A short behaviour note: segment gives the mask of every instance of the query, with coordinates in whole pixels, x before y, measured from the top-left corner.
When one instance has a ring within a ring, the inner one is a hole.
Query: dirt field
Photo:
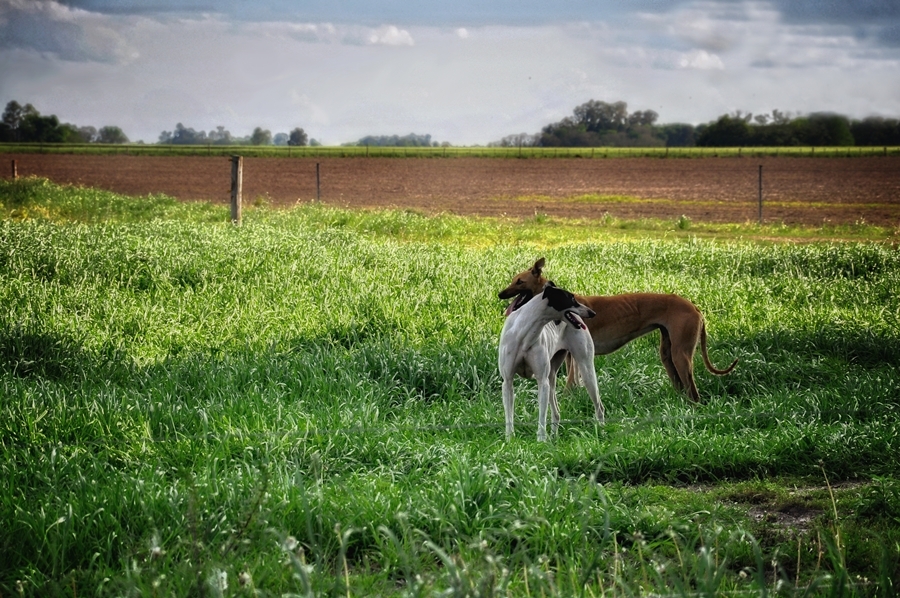
[[[730,158],[672,159],[637,158],[633,159],[351,158],[245,158],[243,162],[243,196],[245,205],[261,199],[273,205],[290,205],[316,199],[316,167],[319,163],[321,202],[344,207],[400,207],[424,212],[529,217],[536,213],[573,218],[602,218],[606,213],[619,218],[653,217],[671,219],[684,215],[696,222],[740,222],[758,220],[759,166],[763,166],[763,217],[766,222],[850,224],[863,221],[888,227],[900,227],[900,157],[840,158]],[[227,205],[230,198],[230,159],[222,157],[183,157],[5,154],[7,160],[16,160],[19,176],[39,175],[60,183],[74,183],[137,196],[160,193],[184,200],[207,200]],[[641,198],[629,201],[583,199],[584,195]]]

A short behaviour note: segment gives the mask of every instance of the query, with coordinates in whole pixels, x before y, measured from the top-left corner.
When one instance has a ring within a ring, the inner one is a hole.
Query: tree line
[[[900,120],[876,116],[854,121],[843,115],[823,112],[798,117],[775,109],[769,114],[736,113],[721,116],[713,122],[696,126],[689,124],[657,124],[658,114],[652,110],[629,112],[626,103],[621,101],[610,103],[591,100],[575,108],[572,115],[545,126],[540,132],[533,134],[522,133],[507,136],[488,145],[503,147],[533,146],[538,147],[693,147],[876,146],[900,146]]]
[[[873,116],[858,121],[839,114],[822,112],[797,116],[774,109],[770,114],[735,113],[723,115],[713,122],[698,125],[684,124],[658,124],[658,114],[651,110],[629,112],[626,102],[589,101],[574,108],[572,115],[543,127],[540,132],[509,135],[487,145],[502,147],[687,147],[900,146],[900,120]],[[61,123],[56,115],[44,116],[32,105],[9,101],[0,120],[0,142],[84,143],[129,144],[128,136],[117,126],[96,127]],[[248,137],[236,137],[222,126],[210,131],[198,131],[178,123],[172,131],[163,131],[158,137],[158,144],[187,145],[241,145],[314,146],[321,145],[299,126],[287,133],[273,133],[258,126]],[[403,136],[394,135],[368,136],[344,145],[369,146],[422,147],[450,146],[448,142],[438,143],[429,135],[410,134]]]
[[[0,119],[0,142],[47,143],[90,143],[123,144],[131,141],[118,126],[105,126],[98,129],[92,126],[79,126],[67,123],[61,123],[56,115],[43,116],[31,103],[22,105],[15,101],[9,101]],[[178,123],[173,131],[162,131],[157,143],[164,144],[266,145],[306,146],[320,144],[314,139],[310,139],[304,130],[298,127],[287,133],[278,133],[273,136],[269,130],[257,127],[250,136],[242,137],[234,136],[222,126],[208,132],[195,130]]]
[[[303,128],[296,127],[289,133],[278,133],[273,136],[270,130],[257,127],[248,137],[235,137],[222,126],[208,132],[195,130],[178,123],[173,131],[164,131],[159,135],[158,144],[189,145],[251,145],[260,146],[265,145],[288,146],[316,146],[321,144],[316,140],[309,138]]]
[[[432,138],[431,134],[419,134],[411,133],[405,136],[391,135],[370,135],[360,138],[359,141],[342,144],[346,146],[398,147],[446,147],[450,145],[447,141],[440,143]]]
[[[129,139],[118,126],[105,126],[98,129],[92,126],[79,126],[67,123],[61,123],[56,115],[44,116],[30,103],[23,106],[16,101],[11,101],[7,104],[0,120],[0,142],[30,142],[63,143],[128,143]]]

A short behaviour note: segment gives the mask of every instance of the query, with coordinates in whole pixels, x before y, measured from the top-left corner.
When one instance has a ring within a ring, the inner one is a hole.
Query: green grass
[[[790,156],[801,157],[858,157],[900,155],[900,147],[755,147],[751,148],[661,147],[605,147],[589,148],[577,147],[555,148],[530,147],[392,147],[338,146],[309,146],[301,147],[273,146],[169,145],[147,144],[47,144],[37,143],[0,143],[0,153],[49,153],[99,155],[144,155],[177,156],[193,155],[226,156],[237,154],[252,157],[368,157],[435,158],[473,157],[482,158],[580,158],[595,159],[618,158],[684,158]]]
[[[606,214],[600,219],[563,219],[536,212],[532,218],[469,218],[446,214],[428,217],[414,211],[382,210],[352,211],[309,202],[288,210],[267,210],[264,203],[245,206],[242,213],[248,222],[287,226],[336,228],[403,241],[439,242],[479,247],[525,243],[538,248],[578,242],[600,242],[655,238],[659,239],[780,240],[874,241],[897,243],[900,227],[891,229],[864,223],[841,225],[802,226],[779,223],[713,223],[695,222],[684,216],[674,220],[653,219],[625,220]],[[202,223],[225,223],[230,217],[227,207],[195,202],[182,202],[164,195],[130,198],[97,189],[56,185],[45,179],[30,177],[14,181],[0,180],[0,217],[15,221],[33,221],[63,223],[133,223],[162,220]],[[641,203],[648,200],[624,196],[581,196],[567,201],[601,201]],[[565,201],[540,198],[540,202]]]
[[[815,242],[802,244],[699,238],[692,223],[665,237],[633,230],[625,241],[574,223],[537,218],[524,222],[425,217],[407,212],[347,212],[308,204],[289,211],[248,209],[243,227],[227,224],[228,210],[156,197],[135,199],[37,181],[0,185],[4,219],[0,223],[0,595],[433,595],[598,596],[607,594],[895,596],[900,576],[900,254],[888,244]],[[503,308],[495,293],[541,254],[554,281],[571,290],[603,294],[642,290],[679,293],[697,303],[706,315],[712,360],[721,365],[740,357],[736,371],[719,379],[696,367],[703,404],[694,406],[671,388],[658,361],[655,333],[596,361],[609,423],[596,426],[585,390],[560,393],[564,424],[549,444],[535,441],[534,383],[518,380],[515,439],[504,441],[496,353]]]

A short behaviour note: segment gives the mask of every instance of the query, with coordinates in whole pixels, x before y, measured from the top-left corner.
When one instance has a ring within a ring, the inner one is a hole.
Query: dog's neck
[[[537,342],[546,325],[552,321],[559,321],[561,313],[554,310],[548,309],[548,300],[540,296],[535,296],[510,316],[515,318],[515,324],[522,344],[527,346]]]

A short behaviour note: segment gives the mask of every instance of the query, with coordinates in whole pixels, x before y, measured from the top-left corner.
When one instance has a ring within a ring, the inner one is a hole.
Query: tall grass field
[[[759,243],[727,238],[609,236],[586,223],[561,239],[551,221],[514,223],[386,211],[357,213],[308,204],[291,210],[247,209],[242,227],[229,224],[227,209],[157,197],[131,198],[29,178],[0,184],[0,596],[890,596],[897,596],[900,582],[900,252],[885,243]],[[656,332],[595,361],[608,421],[596,424],[587,392],[558,385],[563,421],[557,436],[537,442],[534,381],[516,380],[516,437],[505,440],[497,352],[504,307],[496,293],[540,256],[556,285],[587,295],[648,291],[682,294],[705,313],[712,362],[722,367],[738,357],[737,369],[723,378],[708,374],[697,356],[695,367],[703,403],[693,404],[671,386],[659,360]]]

